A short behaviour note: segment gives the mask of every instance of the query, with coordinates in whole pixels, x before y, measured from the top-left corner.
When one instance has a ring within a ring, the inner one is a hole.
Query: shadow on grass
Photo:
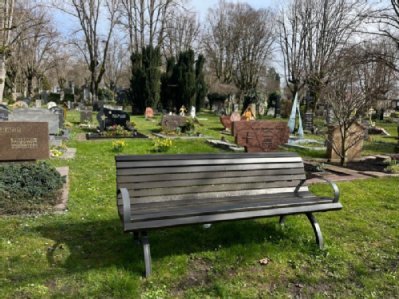
[[[64,268],[69,272],[79,272],[97,268],[105,268],[111,266],[123,268],[138,274],[142,274],[144,267],[142,248],[132,237],[122,232],[122,227],[118,220],[102,221],[85,221],[73,223],[52,223],[37,227],[38,232],[44,237],[51,239],[55,242],[48,250],[47,255],[49,266],[58,266]],[[300,232],[294,225],[282,230],[277,224],[279,219],[275,217],[267,220],[263,219],[259,221],[250,220],[218,223],[213,225],[210,229],[205,229],[200,225],[185,226],[152,231],[149,232],[152,258],[156,260],[169,256],[194,253],[205,251],[212,251],[220,247],[226,248],[236,245],[246,245],[263,243],[267,239],[268,243],[278,244],[282,239],[295,239],[299,235],[311,234],[311,226],[307,232]],[[69,249],[70,253],[66,260],[60,261],[56,258],[60,250],[64,250]],[[299,252],[308,250],[307,246],[298,246]],[[290,241],[295,244],[295,240]]]
[[[208,130],[212,130],[218,132],[218,133],[222,133],[224,130],[224,128],[222,127],[212,127],[208,128]]]
[[[369,142],[371,143],[366,143],[363,147],[363,151],[369,152],[377,154],[378,153],[384,153],[386,154],[395,153],[395,148],[396,144],[395,143],[381,142]]]

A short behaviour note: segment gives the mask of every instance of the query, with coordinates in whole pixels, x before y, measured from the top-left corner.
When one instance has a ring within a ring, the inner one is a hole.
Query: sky
[[[217,6],[219,0],[190,0],[190,4],[200,15],[201,19],[205,19],[205,17],[209,8],[213,8]],[[235,1],[227,1],[230,2],[238,2],[247,3],[251,6],[256,9],[263,8],[276,8],[278,4],[278,0],[249,0],[243,1],[237,0]]]

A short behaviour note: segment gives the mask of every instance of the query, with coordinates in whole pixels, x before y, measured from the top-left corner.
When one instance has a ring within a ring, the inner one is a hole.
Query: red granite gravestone
[[[239,113],[238,112],[234,112],[229,116],[226,115],[220,116],[220,121],[226,130],[232,131],[232,123],[236,121],[240,121],[241,119],[241,117]]]
[[[6,122],[0,122],[0,161],[21,161],[28,160],[49,159],[49,141],[48,122]]]
[[[222,116],[220,116],[220,121],[226,130],[230,130],[231,132],[232,127],[231,123],[232,123],[230,119],[230,116],[224,115]]]
[[[151,107],[147,107],[145,110],[145,118],[153,118],[154,116],[154,112],[152,108]]]
[[[235,138],[235,142],[239,145],[245,147],[247,152],[265,152],[277,150],[279,146],[288,142],[289,134],[289,130],[287,125],[285,122],[265,121],[238,121],[233,123],[233,134]]]

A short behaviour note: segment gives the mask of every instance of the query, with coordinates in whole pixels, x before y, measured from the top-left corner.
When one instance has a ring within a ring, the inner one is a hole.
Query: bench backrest
[[[132,203],[139,203],[182,200],[201,200],[201,198],[224,198],[228,196],[243,196],[270,193],[292,192],[302,179],[306,178],[302,160],[297,154],[284,152],[274,153],[246,153],[206,154],[162,155],[126,155],[116,156],[117,188],[128,188]]]

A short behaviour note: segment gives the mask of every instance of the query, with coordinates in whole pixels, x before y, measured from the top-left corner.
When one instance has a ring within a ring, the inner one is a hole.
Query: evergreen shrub
[[[16,214],[38,212],[48,210],[58,201],[62,186],[65,182],[65,178],[60,175],[54,167],[45,162],[40,162],[34,163],[25,162],[21,163],[8,163],[0,164],[0,214]]]

